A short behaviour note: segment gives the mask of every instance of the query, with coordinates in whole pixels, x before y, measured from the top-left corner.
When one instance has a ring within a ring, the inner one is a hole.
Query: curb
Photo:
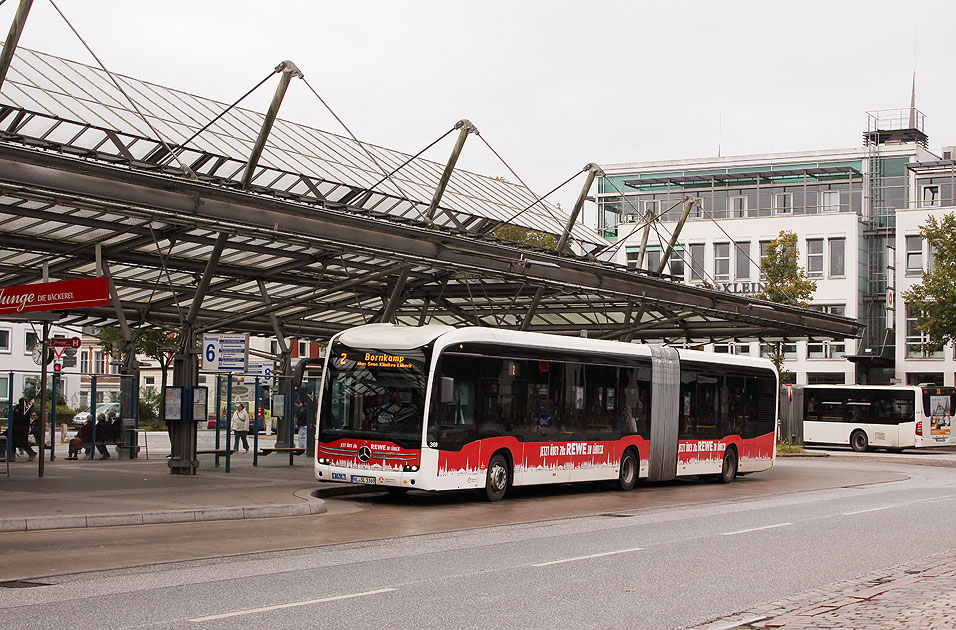
[[[830,453],[824,453],[809,451],[802,453],[776,453],[776,457],[812,458],[825,458],[830,457]]]
[[[45,530],[175,523],[209,521],[275,518],[321,514],[327,511],[324,500],[313,495],[313,491],[305,491],[306,502],[282,505],[265,505],[209,508],[91,515],[54,516],[0,519],[0,532],[34,531]]]

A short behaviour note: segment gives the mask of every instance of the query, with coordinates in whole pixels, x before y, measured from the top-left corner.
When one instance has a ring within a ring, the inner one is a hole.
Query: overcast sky
[[[956,3],[895,1],[707,2],[531,2],[375,1],[182,1],[58,0],[58,4],[110,70],[231,103],[283,60],[290,59],[360,139],[414,154],[465,117],[539,195],[592,162],[604,163],[713,156],[742,154],[860,146],[866,110],[907,107],[913,71],[917,71],[917,107],[925,113],[931,149],[956,143],[956,78],[954,74]],[[36,0],[20,45],[87,63],[95,63],[46,0]],[[279,116],[342,134],[342,130],[304,85],[293,83]],[[481,143],[471,138],[459,165],[488,175],[512,178]],[[550,198],[568,209],[582,184],[580,178]],[[263,111],[275,87],[275,78],[246,102]],[[0,7],[1,31],[10,23],[18,1],[8,0]],[[444,162],[453,142],[448,139],[425,156]]]

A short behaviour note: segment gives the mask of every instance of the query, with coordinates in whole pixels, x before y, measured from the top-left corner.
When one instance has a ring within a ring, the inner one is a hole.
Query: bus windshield
[[[424,350],[390,350],[386,351],[364,348],[355,348],[336,343],[331,346],[329,363],[325,376],[324,392],[319,421],[319,439],[326,442],[342,438],[353,438],[390,441],[404,448],[421,448],[427,366]]]

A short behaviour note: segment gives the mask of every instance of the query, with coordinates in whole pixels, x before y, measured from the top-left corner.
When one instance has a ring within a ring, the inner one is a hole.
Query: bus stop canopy
[[[351,326],[382,320],[406,324],[484,325],[605,338],[691,343],[731,339],[841,338],[859,336],[861,326],[854,320],[687,285],[599,260],[591,253],[609,245],[601,235],[579,222],[570,231],[574,247],[562,253],[494,237],[493,228],[505,223],[558,236],[569,218],[560,208],[541,202],[523,186],[459,170],[454,171],[433,221],[424,215],[442,175],[442,164],[278,119],[249,185],[240,181],[264,114],[234,107],[194,139],[189,138],[226,109],[228,105],[128,77],[117,77],[162,137],[158,139],[102,70],[20,47],[0,92],[0,286],[38,282],[45,266],[52,281],[108,274],[115,288],[114,304],[66,313],[60,325],[111,325],[119,321],[176,331],[189,319],[193,333],[234,331],[321,339]],[[169,150],[193,172],[186,174]],[[377,166],[396,172],[386,179]]]

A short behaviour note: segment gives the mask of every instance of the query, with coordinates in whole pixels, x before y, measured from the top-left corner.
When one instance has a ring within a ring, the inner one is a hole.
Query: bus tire
[[[862,430],[855,430],[850,437],[850,444],[853,451],[860,452],[866,452],[869,447],[867,434]]]
[[[725,484],[733,482],[737,475],[738,467],[738,458],[736,449],[732,447],[725,449],[722,466],[722,470],[718,478],[720,482]]]
[[[634,450],[629,447],[622,456],[619,468],[619,477],[617,483],[617,488],[622,491],[630,491],[636,486],[639,472],[638,460]]]
[[[485,492],[487,500],[491,502],[499,501],[504,498],[510,484],[510,480],[511,474],[507,459],[501,452],[494,454],[488,463]]]

